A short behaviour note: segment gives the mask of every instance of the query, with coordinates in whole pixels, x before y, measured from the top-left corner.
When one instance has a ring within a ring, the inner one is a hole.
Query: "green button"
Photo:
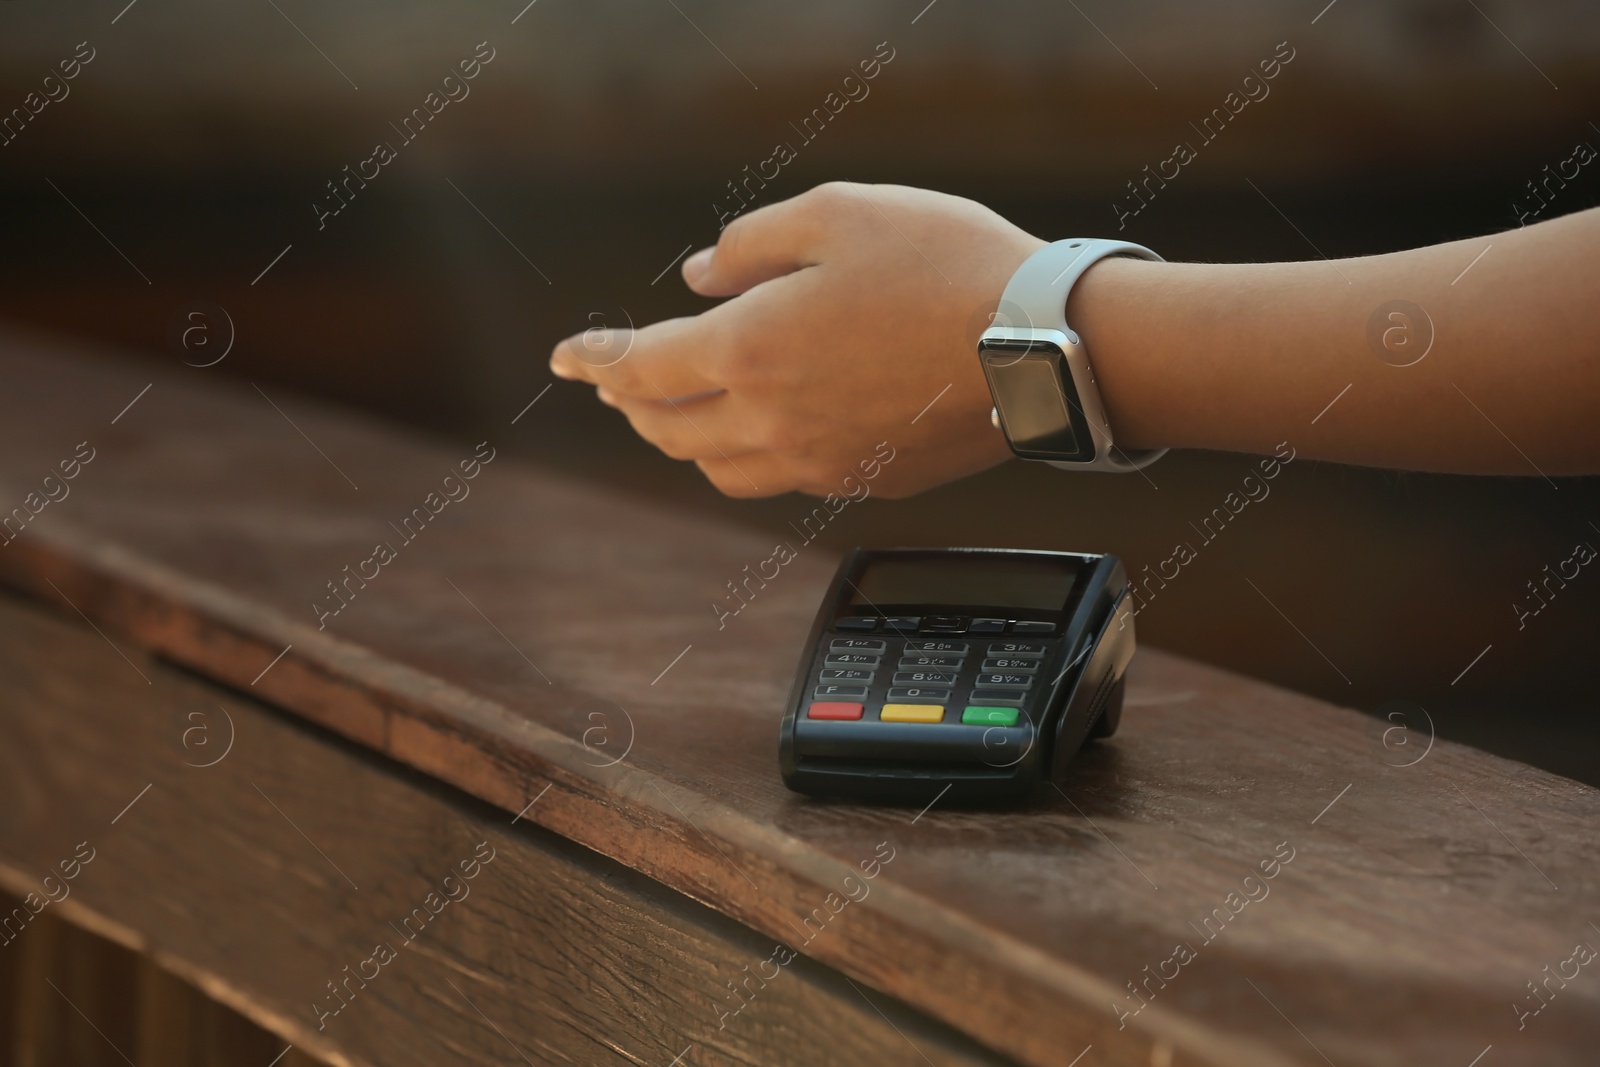
[[[965,724],[971,724],[995,726],[1011,726],[1016,724],[1019,716],[1019,709],[1015,707],[975,706],[966,706],[961,720]]]

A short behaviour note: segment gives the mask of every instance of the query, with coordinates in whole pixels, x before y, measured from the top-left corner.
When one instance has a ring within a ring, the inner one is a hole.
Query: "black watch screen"
[[[1046,340],[985,340],[980,342],[979,354],[1002,426],[1013,452],[1022,458],[1060,462],[1090,462],[1096,457],[1095,445],[1083,414],[1076,387],[1061,348]]]

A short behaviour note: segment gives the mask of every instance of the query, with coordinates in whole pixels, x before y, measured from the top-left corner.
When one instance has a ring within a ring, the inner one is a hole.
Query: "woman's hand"
[[[634,331],[594,331],[562,341],[551,355],[553,373],[597,385],[599,399],[625,413],[636,431],[672,458],[693,460],[720,491],[735,497],[767,496],[795,490],[819,496],[840,490],[841,480],[886,441],[895,452],[875,483],[879,494],[901,498],[997,464],[1011,455],[1003,437],[988,423],[991,400],[974,347],[1013,271],[1043,243],[974,201],[907,187],[833,182],[738,218],[725,228],[717,245],[687,258],[682,271],[690,287],[702,295],[735,297],[695,317],[668,320]]]

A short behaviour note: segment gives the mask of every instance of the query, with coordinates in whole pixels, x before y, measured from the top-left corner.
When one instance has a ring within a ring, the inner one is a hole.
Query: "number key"
[[[991,657],[984,660],[981,669],[986,672],[999,672],[1034,673],[1039,670],[1042,660],[1038,657],[1019,658],[1015,657]]]
[[[933,656],[929,655],[915,656],[908,655],[901,658],[899,662],[899,668],[903,670],[912,670],[925,668],[940,669],[946,668],[959,670],[962,664],[962,656]]]
[[[914,671],[916,672],[898,672],[893,675],[892,684],[898,686],[933,686],[946,687],[955,685],[958,675],[953,672]]]
[[[976,687],[1007,689],[1028,689],[1034,681],[1032,675],[1012,673],[985,673],[978,676],[974,683]]]
[[[996,656],[1043,655],[1047,648],[1043,643],[1035,642],[1020,642],[1009,641],[991,643],[988,648],[988,655]]]
[[[835,653],[851,653],[849,652],[880,654],[886,650],[886,643],[883,639],[867,638],[835,638],[830,642],[829,651]]]
[[[964,656],[968,651],[969,647],[967,643],[959,641],[915,639],[905,641],[905,654],[949,654]]]

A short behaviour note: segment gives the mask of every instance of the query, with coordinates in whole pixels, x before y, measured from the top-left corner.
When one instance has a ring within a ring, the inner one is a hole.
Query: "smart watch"
[[[1030,256],[1010,278],[990,327],[982,333],[977,350],[995,404],[990,417],[1017,456],[1066,469],[1129,472],[1149,465],[1167,450],[1125,450],[1115,445],[1085,347],[1064,317],[1071,288],[1088,268],[1107,256],[1124,256],[1160,262],[1161,257],[1144,246],[1114,240],[1070,239],[1053,242]]]

